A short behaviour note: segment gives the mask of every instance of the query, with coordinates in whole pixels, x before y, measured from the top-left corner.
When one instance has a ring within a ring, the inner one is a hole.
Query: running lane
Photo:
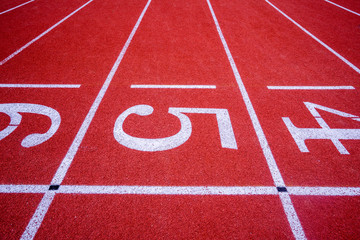
[[[0,15],[0,34],[1,38],[0,53],[0,57],[1,61],[46,30],[88,1],[82,0],[57,0],[51,1],[41,0],[37,0],[13,11]]]
[[[360,85],[359,75],[345,64],[281,15],[266,2],[234,0],[224,3],[217,0],[213,0],[214,10],[217,15],[225,36],[253,103],[278,165],[287,185],[308,186],[354,186],[359,187],[360,171],[359,152],[360,146],[359,135],[360,123],[355,117],[360,115],[359,92]],[[270,90],[267,86],[340,86],[353,86],[352,90]],[[315,136],[323,139],[313,139],[311,131],[318,131]],[[335,132],[325,128],[340,129]],[[330,138],[334,138],[335,145]]]
[[[360,69],[360,20],[360,16],[351,13],[322,0],[313,1],[309,0],[290,1],[284,0],[274,0],[269,2],[271,2],[282,11],[322,41]],[[349,4],[360,7],[358,0],[356,4],[352,4],[349,0]]]
[[[65,178],[64,184],[103,185],[165,185],[186,186],[191,185],[273,186],[273,181],[230,67],[206,4],[203,0],[190,2],[176,1],[167,2],[153,1],[150,6],[105,96]],[[216,85],[216,89],[147,89],[131,88],[131,84],[202,85]],[[141,109],[141,104],[153,107],[154,111],[146,117],[130,113]],[[169,113],[169,108],[182,114],[189,119],[190,124]],[[166,139],[164,143],[159,144],[153,139],[170,137],[178,134],[175,138]],[[219,130],[219,125],[226,126],[226,130]],[[144,145],[141,139],[150,139]],[[190,127],[192,131],[188,134]]]
[[[212,4],[223,32],[253,104],[278,166],[287,186],[324,186],[359,187],[360,171],[360,144],[359,137],[360,123],[357,119],[360,115],[359,92],[359,74],[311,38],[264,1],[251,1],[234,0],[225,2],[213,0]],[[358,197],[303,196],[292,196],[291,198],[306,236],[310,239],[357,238],[359,225]],[[278,90],[268,89],[269,87],[308,87],[351,86],[350,90]],[[324,139],[310,139],[318,137]]]
[[[284,225],[285,219],[280,201],[272,196],[190,196],[128,195],[124,196],[114,195],[88,195],[58,194],[48,212],[36,236],[37,239],[49,238],[74,239],[172,239],[266,239],[270,238],[279,239],[292,239],[292,235],[289,229]]]
[[[72,142],[113,64],[122,48],[146,2],[142,1],[133,2],[123,1],[95,1],[83,9],[44,38],[32,45],[7,63],[0,67],[0,78],[2,83],[20,84],[79,84],[80,88],[0,88],[0,110],[1,131],[8,127],[17,127],[14,131],[0,141],[1,154],[0,179],[1,184],[49,184]],[[22,141],[32,133],[42,133],[51,132],[44,141],[33,139],[29,142],[36,145],[29,146]],[[10,115],[15,115],[6,111],[8,105],[14,111],[19,111],[22,117],[21,122],[10,122]],[[53,116],[53,122],[48,118]],[[53,3],[49,3],[51,7]]]

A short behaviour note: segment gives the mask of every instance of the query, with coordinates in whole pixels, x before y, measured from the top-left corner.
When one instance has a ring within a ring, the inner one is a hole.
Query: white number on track
[[[153,107],[146,105],[136,105],[124,111],[116,120],[113,133],[116,140],[122,145],[131,149],[142,151],[147,151],[151,152],[169,150],[178,147],[187,141],[191,135],[192,131],[192,125],[190,119],[182,113],[214,114],[216,114],[222,148],[237,149],[237,146],[229,114],[227,109],[197,108],[180,108],[170,107],[168,113],[169,113],[179,118],[181,124],[181,128],[179,132],[173,136],[162,138],[152,139],[133,137],[124,132],[123,128],[123,124],[126,118],[131,114],[135,114],[143,116],[147,116],[153,113]]]
[[[23,116],[18,113],[31,113],[43,115],[48,116],[51,120],[51,126],[47,132],[42,134],[37,133],[31,134],[24,138],[20,145],[27,148],[36,146],[46,141],[52,137],[58,129],[61,122],[61,118],[59,113],[55,110],[49,107],[41,105],[36,104],[22,103],[8,103],[6,104],[0,104],[0,112],[7,114],[11,118],[10,123],[4,130],[0,131],[0,140],[4,139],[14,131],[19,125],[21,122]]]
[[[337,149],[341,154],[349,154],[349,153],[339,140],[360,140],[360,129],[348,129],[330,128],[320,115],[316,108],[342,117],[349,118],[356,121],[360,122],[360,118],[357,116],[333,109],[312,103],[308,102],[303,102],[314,117],[320,126],[322,128],[297,128],[291,121],[287,116],[282,118],[298,147],[301,152],[309,152],[309,151],[305,144],[305,140],[310,139],[326,139],[331,140]]]

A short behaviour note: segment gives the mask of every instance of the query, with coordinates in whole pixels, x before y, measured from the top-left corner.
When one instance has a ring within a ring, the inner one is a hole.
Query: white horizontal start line
[[[216,86],[214,85],[131,85],[131,88],[145,88],[162,89],[216,89]]]

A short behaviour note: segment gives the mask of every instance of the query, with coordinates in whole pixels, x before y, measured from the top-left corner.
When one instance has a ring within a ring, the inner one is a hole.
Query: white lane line
[[[330,47],[326,44],[320,40],[307,30],[291,18],[274,5],[270,2],[268,0],[264,0],[280,13],[294,24],[303,31],[328,50],[349,66],[355,71],[360,74],[360,69],[346,59]]]
[[[121,51],[102,87],[96,98],[87,115],[66,155],[58,169],[52,181],[51,185],[60,185],[64,178],[72,162],[85,135],[96,112],[110,84],[117,70],[119,65],[121,62],[132,39],[135,34],[137,29],[141,22],[143,17],[145,14],[147,9],[151,2],[151,0],[149,0],[146,5],[136,23],[133,29]]]
[[[93,1],[94,0],[90,0],[80,7],[71,13],[61,20],[51,27],[26,44],[17,50],[6,58],[0,62],[0,65],[2,65],[11,59],[25,49],[38,40],[52,30],[69,18],[79,11],[87,5]]]
[[[6,10],[2,12],[0,12],[0,16],[1,15],[8,12],[18,8],[34,1],[36,0],[31,0],[29,1],[24,3],[16,6],[10,9]]]
[[[273,90],[353,90],[356,89],[352,86],[267,86],[268,89]]]
[[[224,48],[238,85],[247,109],[254,128],[260,143],[263,152],[276,187],[286,187],[282,177],[267,141],[267,140],[261,126],[254,109],[247,92],[244,84],[241,78],[225,39],[222,33],[221,29],[209,0],[207,0],[208,5],[217,29],[219,35]],[[299,219],[291,201],[290,197],[287,193],[280,195],[281,201],[288,220],[293,233],[296,239],[306,239],[305,234],[302,227]]]
[[[54,198],[55,194],[55,192],[48,192],[44,194],[44,195],[35,212],[27,226],[20,239],[23,240],[29,240],[34,238],[51,204]]]
[[[216,86],[214,85],[131,85],[131,88],[138,88],[155,89],[216,89]]]
[[[85,194],[117,194],[158,195],[276,195],[279,193],[275,187],[229,187],[201,186],[72,186],[64,185],[59,188],[58,193]]]
[[[283,207],[291,228],[294,235],[295,239],[306,239],[306,237],[303,229],[292,202],[290,197],[288,193],[279,193],[279,196],[281,200]]]
[[[279,187],[286,186],[283,180],[271,151],[266,138],[251,102],[245,87],[232,56],[225,39],[223,35],[216,17],[211,5],[211,3],[207,0],[208,5],[210,10],[218,32],[232,69],[236,80],[245,103],[246,107],[251,119],[254,128],[260,143],[263,152],[270,170],[272,176],[275,184],[275,186]]]
[[[358,187],[289,187],[287,188],[290,195],[302,195],[321,196],[360,196],[360,188]]]
[[[79,84],[0,84],[0,88],[80,88],[81,85]]]
[[[102,87],[87,115],[79,130],[66,155],[54,176],[52,180],[52,185],[60,185],[64,178],[70,166],[81,143],[98,108],[106,92],[125,53],[147,9],[151,2],[151,0],[149,0],[146,5],[136,23],[126,42],[113,66]],[[21,239],[32,239],[34,238],[53,199],[56,191],[50,191],[45,194],[36,211],[32,217],[26,229],[23,234]]]
[[[346,8],[342,6],[327,0],[324,0],[327,2],[334,5],[347,11],[356,15],[360,16],[360,14],[356,12]]]

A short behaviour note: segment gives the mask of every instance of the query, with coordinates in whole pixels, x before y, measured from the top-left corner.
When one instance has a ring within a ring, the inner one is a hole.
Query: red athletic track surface
[[[0,141],[0,239],[284,239],[358,239],[360,235],[360,128],[360,72],[355,69],[360,68],[360,17],[322,0],[226,0],[211,0],[211,8],[206,0],[150,0],[93,0],[35,1],[0,15],[0,61],[7,60],[0,65],[0,135],[12,122],[9,114],[4,109],[5,104],[36,104],[55,109],[61,117],[60,126],[48,140],[38,145],[26,148],[22,144],[23,139],[32,133],[45,133],[53,123],[45,115],[20,112],[22,119],[16,130]],[[154,110],[150,116],[130,115],[123,122],[123,132],[134,137],[151,139],[168,137],[184,130],[178,117],[168,113],[169,109],[211,109],[228,113],[235,143],[234,147],[224,147],[219,128],[220,121],[214,113],[183,113],[191,121],[192,131],[189,139],[179,146],[166,150],[150,152],[131,149],[116,138],[116,123],[123,112],[137,105],[151,105]],[[334,139],[349,153],[344,155],[329,138],[304,141],[309,152],[301,151],[285,123],[287,117],[297,129],[348,131],[353,137],[349,140]],[[274,90],[270,86],[352,86],[350,90]],[[131,88],[135,85],[212,85],[217,89],[165,89]],[[80,88],[33,88],[3,87],[4,84],[80,84]],[[352,64],[353,68],[310,36],[279,12],[275,7]],[[357,0],[335,0],[331,2],[360,13],[360,5]],[[28,1],[4,1],[0,1],[0,13]],[[80,7],[82,8],[45,34],[40,35]],[[15,55],[10,55],[34,39],[32,43]],[[309,107],[314,106],[320,116],[316,117]],[[320,128],[320,121],[326,122],[327,127]]]

